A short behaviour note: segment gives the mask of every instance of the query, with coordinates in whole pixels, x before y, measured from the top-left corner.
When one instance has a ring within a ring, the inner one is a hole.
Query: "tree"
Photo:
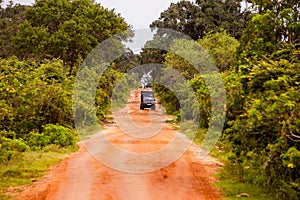
[[[228,70],[233,66],[236,61],[235,62],[235,57],[236,51],[239,45],[239,42],[233,37],[229,35],[224,31],[221,32],[211,33],[206,34],[202,39],[201,38],[198,42],[202,47],[206,49],[211,56],[214,61],[215,61],[216,65],[221,72]]]
[[[240,38],[242,31],[245,27],[247,20],[248,11],[241,11],[240,0],[228,0],[224,1],[220,0],[198,0],[195,4],[188,1],[181,1],[177,3],[172,3],[168,9],[161,13],[161,15],[159,19],[153,22],[150,26],[152,28],[164,28],[173,29],[180,32],[187,34],[195,40],[203,37],[207,32],[214,31],[225,30],[232,36],[236,38]]]
[[[247,27],[242,37],[238,53],[241,65],[236,69],[238,78],[232,79],[236,81],[243,92],[235,90],[230,97],[230,115],[225,132],[228,140],[232,144],[231,155],[231,167],[233,167],[239,176],[239,180],[261,185],[265,185],[272,190],[277,191],[277,196],[283,199],[299,199],[300,178],[299,175],[300,157],[299,134],[300,136],[299,123],[300,119],[299,68],[300,64],[299,57],[299,7],[298,2],[290,1],[254,1],[255,5],[259,7],[258,13],[252,15]],[[236,106],[235,102],[239,102],[240,106]]]
[[[201,11],[199,7],[193,3],[188,1],[181,1],[177,3],[172,3],[168,9],[161,13],[161,14],[158,20],[154,21],[150,26],[152,28],[163,28],[172,29],[177,31],[182,32],[190,36],[195,40],[199,38],[199,36],[202,36],[205,30],[205,27],[203,23],[201,23]]]
[[[263,1],[266,2],[262,4],[258,4],[259,7],[262,7],[257,14],[253,14],[241,39],[241,44],[238,53],[240,57],[242,64],[249,63],[250,60],[259,60],[263,57],[276,51],[280,49],[284,49],[288,45],[299,44],[300,40],[300,26],[299,3],[292,1]],[[295,46],[296,48],[300,47]]]
[[[207,24],[206,29],[209,31],[213,31],[226,30],[229,34],[237,39],[241,37],[242,32],[245,27],[248,20],[247,18],[249,14],[249,10],[241,10],[241,4],[242,0],[196,0],[196,2],[199,6],[201,10],[203,21]]]
[[[137,54],[133,54],[135,53],[130,50],[127,50],[123,55],[118,58],[112,63],[111,67],[116,70],[123,73],[127,73],[130,70],[136,66],[140,64],[140,56]]]
[[[106,39],[120,32],[129,29],[123,18],[115,14],[113,10],[104,9],[100,4],[93,3],[89,0],[76,0],[72,1],[66,0],[38,0],[26,14],[27,20],[20,24],[19,32],[17,34],[13,39],[13,45],[16,51],[16,55],[20,58],[46,59],[59,58],[63,60],[65,64],[69,66],[69,73],[72,73],[74,66],[82,61],[94,47]]]
[[[235,120],[230,122],[231,127],[226,130],[228,139],[231,142],[235,156],[234,163],[238,164],[238,171],[243,171],[241,179],[245,181],[269,186],[269,187],[279,191],[284,199],[297,199],[299,196],[300,179],[299,174],[300,159],[299,161],[300,145],[298,139],[300,135],[299,125],[300,117],[299,113],[300,101],[300,87],[299,83],[300,65],[299,59],[295,53],[297,51],[293,48],[286,48],[284,52],[280,50],[259,61],[250,68],[247,74],[242,76],[248,79],[246,91],[244,88],[245,94],[242,113],[236,116]],[[245,170],[245,166],[250,166],[253,170]],[[290,153],[294,149],[295,154]],[[253,177],[260,177],[254,180]]]
[[[26,14],[26,10],[31,9],[29,8],[31,7],[18,4],[14,5],[11,1],[10,5],[9,3],[6,8],[0,8],[0,31],[1,29],[0,36],[0,57],[2,58],[6,58],[15,54],[14,49],[12,45],[12,37],[14,37],[18,31],[18,25],[24,21],[25,21],[26,17],[25,12]]]

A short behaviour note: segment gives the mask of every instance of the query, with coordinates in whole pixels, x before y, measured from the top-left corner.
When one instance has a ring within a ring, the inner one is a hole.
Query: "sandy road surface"
[[[174,162],[168,164],[170,156],[177,153],[174,147],[182,145],[187,140],[175,138],[176,132],[168,125],[162,122],[166,120],[159,110],[155,111],[147,110],[139,111],[139,91],[132,94],[131,101],[128,107],[116,114],[115,118],[117,123],[106,127],[106,130],[81,143],[81,150],[65,159],[53,167],[45,177],[38,181],[27,187],[23,188],[23,192],[18,195],[16,199],[76,200],[108,200],[112,199],[121,200],[191,200],[195,199],[204,200],[210,200],[221,199],[221,195],[217,188],[213,187],[212,183],[216,181],[213,175],[217,170],[217,164],[213,159],[208,157],[203,160],[198,160],[196,154],[199,149],[196,145],[191,145],[186,152]],[[154,161],[152,157],[146,158],[136,157],[135,155],[158,152],[172,141],[175,141],[174,146],[166,151],[159,154]],[[116,170],[116,167],[124,171],[139,172],[145,170],[151,172],[135,173],[129,173]],[[117,151],[116,149],[122,149],[126,152],[132,152],[132,156]],[[131,119],[135,123],[128,126],[128,119]],[[142,131],[145,126],[149,131]]]

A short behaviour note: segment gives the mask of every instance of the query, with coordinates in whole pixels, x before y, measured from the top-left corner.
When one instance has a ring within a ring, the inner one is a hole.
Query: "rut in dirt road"
[[[114,118],[122,122],[112,126],[107,126],[105,130],[98,134],[92,136],[85,141],[81,142],[81,151],[64,160],[52,169],[46,177],[51,177],[51,179],[44,178],[25,189],[17,199],[75,200],[91,199],[92,200],[107,200],[111,199],[122,200],[186,200],[216,200],[222,197],[218,189],[213,186],[215,179],[213,175],[218,169],[217,164],[212,158],[208,157],[204,160],[197,159],[197,153],[200,149],[195,145],[189,145],[189,141],[183,135],[179,135],[170,125],[164,123],[165,117],[159,109],[155,111],[147,110],[139,110],[139,91],[135,91],[132,96],[131,103]],[[128,118],[133,121],[137,129],[131,126],[126,126]],[[143,127],[147,127],[146,131],[141,131]],[[119,127],[125,124],[125,128]],[[190,148],[185,149],[186,145]]]

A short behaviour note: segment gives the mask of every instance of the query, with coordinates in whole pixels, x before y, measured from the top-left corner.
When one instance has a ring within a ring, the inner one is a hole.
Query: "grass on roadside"
[[[1,191],[5,189],[10,187],[28,184],[33,182],[37,180],[43,176],[51,166],[58,162],[68,154],[76,151],[79,147],[71,147],[63,149],[58,149],[55,145],[51,145],[42,151],[31,151],[17,154],[19,155],[16,158],[8,162],[4,163],[0,163],[0,195],[0,199],[7,199],[8,197],[4,195]]]
[[[242,199],[257,200],[264,200],[269,199],[276,200],[276,196],[275,198],[274,195],[270,194],[270,191],[265,190],[263,187],[251,184],[238,182],[229,177],[222,179],[218,179],[221,181],[217,183],[214,185],[221,189],[222,192],[225,197],[224,200],[238,200]],[[250,196],[244,198],[240,196],[243,194],[245,195],[249,195]]]

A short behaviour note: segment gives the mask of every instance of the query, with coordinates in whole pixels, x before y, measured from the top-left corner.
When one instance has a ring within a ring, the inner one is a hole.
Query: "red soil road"
[[[98,140],[94,138],[79,144],[81,147],[79,152],[73,154],[56,165],[40,180],[28,186],[23,187],[21,193],[16,196],[16,199],[25,200],[40,200],[44,199],[51,200],[155,200],[214,200],[222,198],[218,189],[211,185],[218,180],[212,175],[217,172],[219,164],[213,158],[209,157],[199,160],[196,154],[199,150],[198,146],[192,145],[184,153],[181,157],[167,166],[150,172],[140,173],[128,173],[119,171],[111,168],[103,164],[95,156],[90,154],[86,147]],[[168,125],[160,122],[162,127],[158,134],[152,136],[147,139],[137,139],[124,133],[116,123],[105,127],[104,136],[109,140],[108,142],[120,148],[137,153],[143,153],[152,152],[160,149],[169,142],[175,138],[176,132]],[[151,127],[151,123],[154,123],[156,119],[162,120],[164,116],[161,113],[159,107],[157,111],[143,110],[139,111],[139,91],[136,91],[132,94],[130,104],[126,109],[131,119],[138,125]],[[107,156],[116,160],[125,160],[121,158],[108,148],[103,151]],[[162,154],[159,159],[167,159],[168,155]],[[130,163],[134,157],[127,159],[125,163]],[[138,162],[136,163],[146,166],[148,163]],[[106,146],[98,144],[99,148],[103,148]],[[154,162],[159,165],[161,162]]]

